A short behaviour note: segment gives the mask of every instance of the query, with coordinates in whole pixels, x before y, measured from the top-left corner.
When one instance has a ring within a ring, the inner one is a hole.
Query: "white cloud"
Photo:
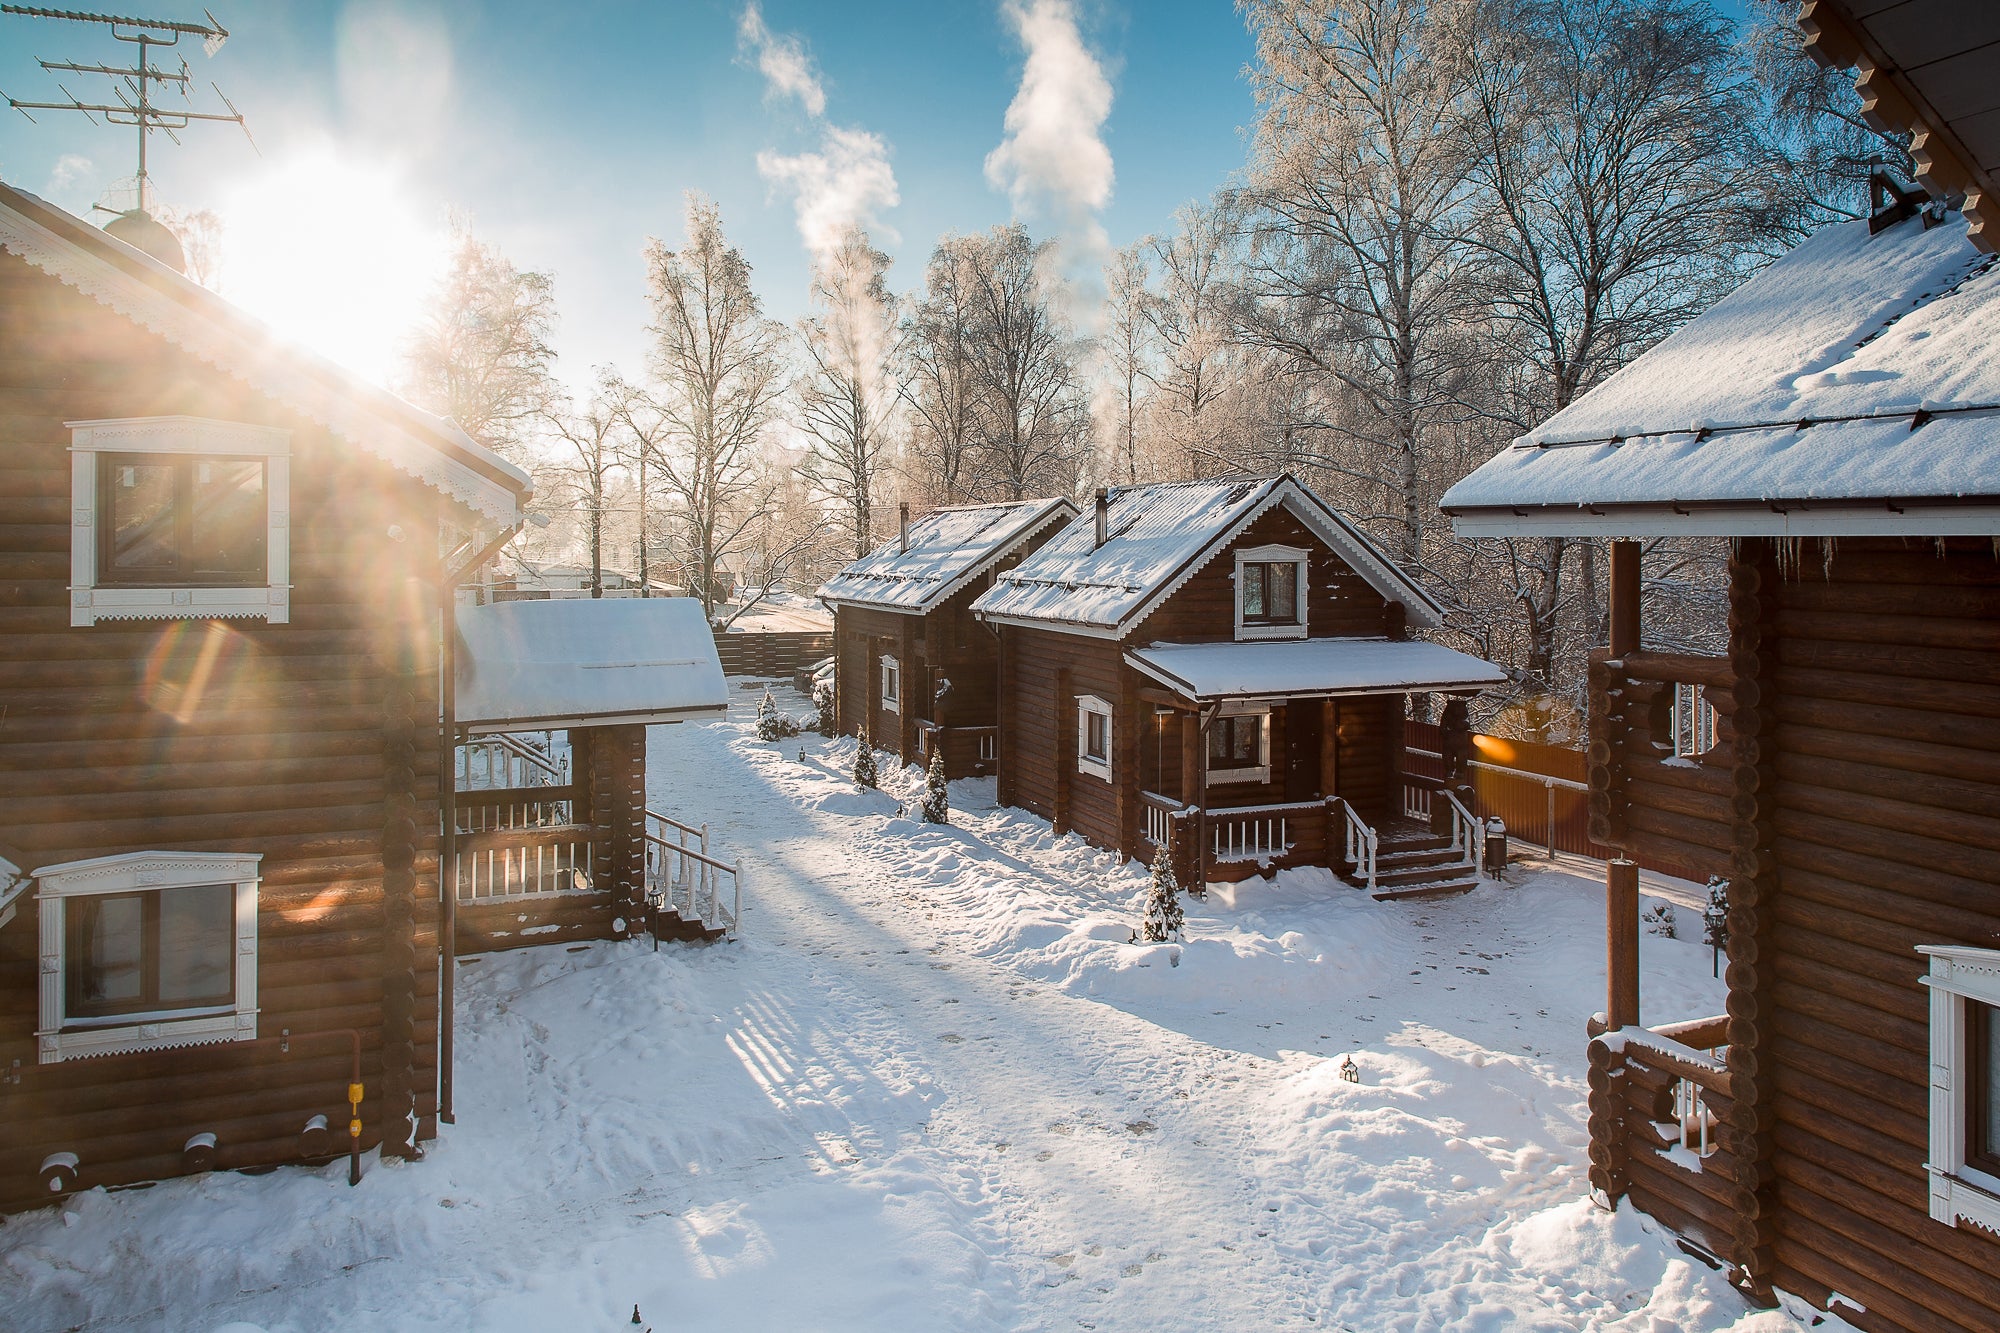
[[[1002,9],[1027,53],[1020,84],[1005,116],[1005,137],[984,161],[987,179],[995,188],[1005,190],[1018,214],[1045,218],[1064,230],[1063,240],[1078,262],[1095,262],[1108,252],[1108,240],[1096,216],[1111,200],[1115,175],[1112,156],[1100,133],[1112,107],[1113,91],[1099,59],[1084,45],[1072,0],[1007,0]]]
[[[51,171],[48,183],[48,191],[53,194],[65,192],[77,183],[88,180],[95,175],[95,164],[87,157],[72,153],[65,153],[60,156]]]
[[[808,249],[816,256],[828,254],[848,227],[858,225],[874,232],[888,232],[880,214],[901,202],[886,143],[877,134],[826,124],[818,151],[789,156],[767,151],[758,153],[758,170],[768,183],[794,193],[798,229]]]
[[[794,35],[773,33],[764,22],[759,5],[754,0],[746,6],[739,23],[738,32],[740,47],[755,55],[757,66],[767,82],[767,95],[776,98],[796,98],[810,117],[817,119],[825,114],[826,98],[824,89],[802,44]]]

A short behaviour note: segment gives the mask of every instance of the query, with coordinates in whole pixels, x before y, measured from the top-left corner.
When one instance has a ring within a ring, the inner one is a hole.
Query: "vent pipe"
[[[899,553],[907,554],[909,547],[909,506],[907,502],[900,504],[900,520]]]
[[[1099,487],[1095,494],[1094,533],[1094,549],[1101,548],[1108,539],[1108,488]]]

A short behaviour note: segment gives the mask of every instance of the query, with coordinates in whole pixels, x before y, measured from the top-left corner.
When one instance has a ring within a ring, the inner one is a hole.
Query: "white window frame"
[[[1108,782],[1112,781],[1112,760],[1115,753],[1114,713],[1110,704],[1095,695],[1076,696],[1077,714],[1076,754],[1078,771],[1094,775]],[[1088,734],[1088,718],[1092,715],[1099,715],[1104,719],[1105,752],[1102,760],[1087,754]]]
[[[989,729],[977,735],[977,747],[976,756],[977,762],[997,762],[997,733],[993,730]]]
[[[38,1054],[43,1065],[86,1057],[257,1039],[257,905],[261,853],[154,852],[129,853],[58,864],[37,870],[40,952]],[[231,1004],[72,1020],[66,1016],[66,901],[76,897],[221,884],[235,885],[235,996]]]
[[[1971,1129],[1967,1077],[1972,1064],[1969,1000],[2000,1007],[2000,951],[1966,946],[1918,946],[1930,959],[1930,972],[1923,980],[1931,994],[1931,1086],[1929,1176],[1931,1218],[1951,1227],[1969,1223],[1992,1233],[2000,1233],[2000,1180],[1968,1164],[1966,1148]]]
[[[66,422],[72,433],[72,516],[71,624],[83,628],[102,620],[249,617],[280,625],[289,621],[289,473],[291,432],[282,428],[183,416]],[[99,584],[99,455],[105,453],[256,458],[266,461],[265,489],[267,508],[266,578],[263,584],[218,587]]]
[[[885,710],[901,714],[901,668],[897,658],[887,654],[880,656],[881,705]]]
[[[1210,784],[1229,783],[1266,783],[1270,781],[1271,765],[1271,710],[1269,704],[1229,701],[1222,704],[1216,717],[1260,717],[1259,752],[1263,761],[1261,765],[1228,769],[1208,769],[1207,780]],[[1206,760],[1206,740],[1204,736],[1204,756]]]
[[[1311,552],[1281,544],[1236,549],[1234,581],[1235,626],[1234,636],[1237,641],[1302,639],[1308,637],[1307,614],[1309,604],[1308,581]],[[1243,610],[1244,566],[1255,563],[1288,563],[1296,565],[1297,624],[1268,624],[1246,623]]]

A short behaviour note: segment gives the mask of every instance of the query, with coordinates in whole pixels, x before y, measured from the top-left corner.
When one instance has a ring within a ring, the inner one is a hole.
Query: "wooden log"
[[[1641,571],[1640,548],[1637,542],[1620,540],[1610,544],[1608,581],[1609,657],[1621,659],[1637,652],[1641,646]]]
[[[1905,1326],[1917,1331],[1991,1328],[1991,1323],[1976,1305],[1969,1307],[1965,1298],[1948,1291],[1942,1273],[1949,1265],[1935,1251],[1913,1256],[1908,1246],[1892,1240],[1894,1233],[1846,1208],[1816,1190],[1787,1210],[1783,1230],[1791,1263],[1830,1278],[1844,1273],[1844,1281],[1830,1286],[1864,1305],[1872,1315],[1912,1321]],[[1832,1186],[1831,1177],[1819,1176],[1816,1182]],[[1952,1276],[1963,1280],[1963,1270],[1951,1267]],[[1868,1236],[1867,1243],[1856,1243],[1855,1233]],[[1986,1302],[1986,1313],[1997,1307]],[[1839,1227],[1827,1224],[1839,1219]]]
[[[1782,1049],[1771,1070],[1771,1085],[1785,1105],[1784,1117],[1791,1120],[1814,1117],[1816,1133],[1862,1152],[1889,1153],[1912,1151],[1922,1158],[1928,1151],[1928,1099],[1926,1091],[1875,1079],[1856,1084],[1851,1066],[1813,1049],[1794,1045]]]
[[[1781,692],[1769,707],[1777,723],[1823,729],[1839,735],[1889,739],[1955,748],[1986,755],[2000,749],[2000,739],[1984,727],[1969,727],[1963,717],[1944,714],[1927,708],[1881,706],[1869,703],[1814,698]]]
[[[1828,906],[1886,922],[1909,921],[1911,897],[1920,901],[1926,922],[1934,926],[1937,939],[1973,942],[1988,940],[1993,930],[1991,886],[1957,877],[1898,866],[1893,862],[1858,855],[1804,841],[1781,839],[1777,848],[1785,866],[1786,891]]]
[[[1606,863],[1607,1022],[1612,1029],[1638,1025],[1640,1020],[1638,892],[1637,863],[1619,858]]]
[[[1775,618],[1780,639],[1809,641],[1824,644],[1846,642],[1874,645],[1894,645],[1970,651],[1989,654],[2000,649],[2000,622],[1982,618],[1958,618],[1936,609],[1927,597],[1920,602],[1926,608],[1921,614],[1870,614],[1851,609],[1810,610],[1793,605],[1782,608]]]
[[[1759,1025],[1781,1038],[1800,1043],[1828,1055],[1846,1059],[1850,1068],[1869,1071],[1891,1079],[1922,1083],[1928,1076],[1927,1048],[1923,1055],[1883,1039],[1855,1031],[1846,1025],[1846,1014],[1830,1022],[1795,1009],[1779,1007]]]
[[[1724,690],[1735,686],[1736,674],[1729,658],[1690,654],[1647,651],[1630,651],[1619,656],[1624,677],[1631,682],[1649,682],[1655,684],[1694,684]]]

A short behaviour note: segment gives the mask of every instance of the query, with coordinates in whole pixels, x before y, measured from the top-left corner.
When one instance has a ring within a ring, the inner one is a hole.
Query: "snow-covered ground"
[[[1358,1330],[1794,1330],[1786,1314],[1759,1313],[1631,1209],[1607,1216],[1584,1200],[1584,1018],[1602,1003],[1602,893],[1574,871],[1523,869],[1462,899],[1379,905],[1321,873],[1289,873],[1189,902],[1187,944],[1132,946],[1145,874],[992,800],[991,782],[954,783],[954,826],[914,822],[915,771],[887,775],[888,792],[858,792],[846,779],[852,741],[757,742],[748,724],[757,694],[738,690],[730,722],[656,730],[651,751],[656,807],[707,821],[722,852],[746,863],[743,938],[712,947],[550,946],[461,964],[458,1119],[419,1165],[374,1162],[352,1191],[341,1167],[172,1181],[144,1191],[86,1194],[0,1225],[0,1325],[6,1328],[611,1329],[680,1329],[1319,1328]],[[1643,956],[1649,1022],[1720,1011],[1706,948],[1648,935]]]

